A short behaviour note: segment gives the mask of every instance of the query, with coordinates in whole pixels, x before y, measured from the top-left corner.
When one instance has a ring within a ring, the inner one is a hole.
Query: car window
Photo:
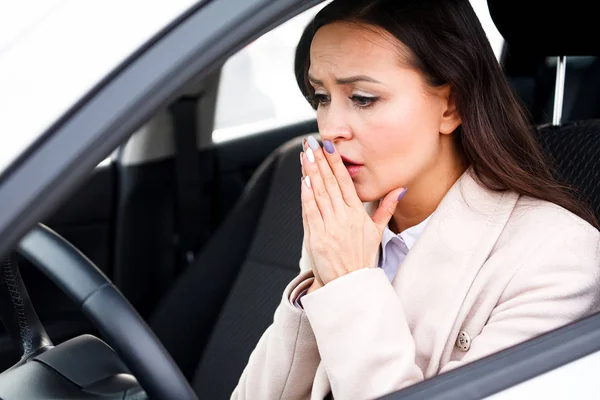
[[[305,27],[318,11],[326,5],[330,1],[326,1],[300,14],[251,43],[228,60],[222,68],[217,100],[213,139],[216,143],[304,120],[315,118],[315,112],[306,101],[297,87],[294,75],[294,57],[296,46]]]
[[[318,11],[330,2],[326,1],[308,10],[264,35],[247,46],[229,59],[222,68],[216,108],[215,125],[212,136],[214,144],[298,122],[315,118],[315,112],[306,101],[297,86],[294,74],[294,58],[296,46],[305,27]],[[503,40],[492,21],[485,0],[471,0],[474,9],[479,17],[498,59],[502,48]]]

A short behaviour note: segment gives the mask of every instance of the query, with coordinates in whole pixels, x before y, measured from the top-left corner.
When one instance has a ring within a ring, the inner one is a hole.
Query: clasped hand
[[[368,214],[358,196],[352,179],[340,155],[331,142],[324,141],[325,151],[312,135],[304,142],[304,152],[300,154],[303,174],[301,186],[302,215],[305,241],[304,245],[309,255],[315,277],[314,283],[309,292],[317,289],[339,277],[359,269],[376,267],[377,254],[385,228],[393,215],[399,200],[407,190],[403,188],[396,189],[386,195],[372,217]]]

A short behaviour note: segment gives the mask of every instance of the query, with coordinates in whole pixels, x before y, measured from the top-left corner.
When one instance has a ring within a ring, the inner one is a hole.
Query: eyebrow
[[[345,78],[336,78],[336,83],[339,85],[351,84],[356,82],[363,81],[381,84],[378,80],[365,75],[356,75],[358,76],[353,76]],[[323,82],[315,78],[308,74],[309,81],[317,85],[323,85]]]

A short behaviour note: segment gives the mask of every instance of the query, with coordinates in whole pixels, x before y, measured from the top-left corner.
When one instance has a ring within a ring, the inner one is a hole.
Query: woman
[[[381,396],[498,351],[581,318],[599,310],[599,235],[594,218],[585,206],[576,202],[553,178],[518,103],[505,80],[483,30],[468,0],[419,0],[335,1],[323,9],[316,17],[299,46],[296,70],[300,87],[316,109],[323,147],[310,136],[301,155],[303,176],[301,196],[305,236],[299,276],[287,286],[272,323],[256,347],[232,397],[236,399],[322,399],[330,394],[336,399],[367,399]]]

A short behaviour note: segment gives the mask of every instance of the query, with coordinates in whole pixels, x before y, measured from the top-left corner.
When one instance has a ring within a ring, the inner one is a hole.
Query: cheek
[[[431,104],[416,103],[415,102],[402,105],[398,104],[383,107],[369,115],[369,122],[364,124],[365,140],[363,144],[368,155],[366,155],[377,176],[376,180],[383,190],[401,184],[407,184],[436,159],[439,141],[439,117],[436,118],[435,109]]]
[[[402,159],[406,162],[419,160],[435,151],[439,136],[439,120],[428,104],[418,103],[409,103],[403,105],[399,104],[383,107],[371,116],[367,130],[369,138],[369,148],[380,161],[398,158]]]

